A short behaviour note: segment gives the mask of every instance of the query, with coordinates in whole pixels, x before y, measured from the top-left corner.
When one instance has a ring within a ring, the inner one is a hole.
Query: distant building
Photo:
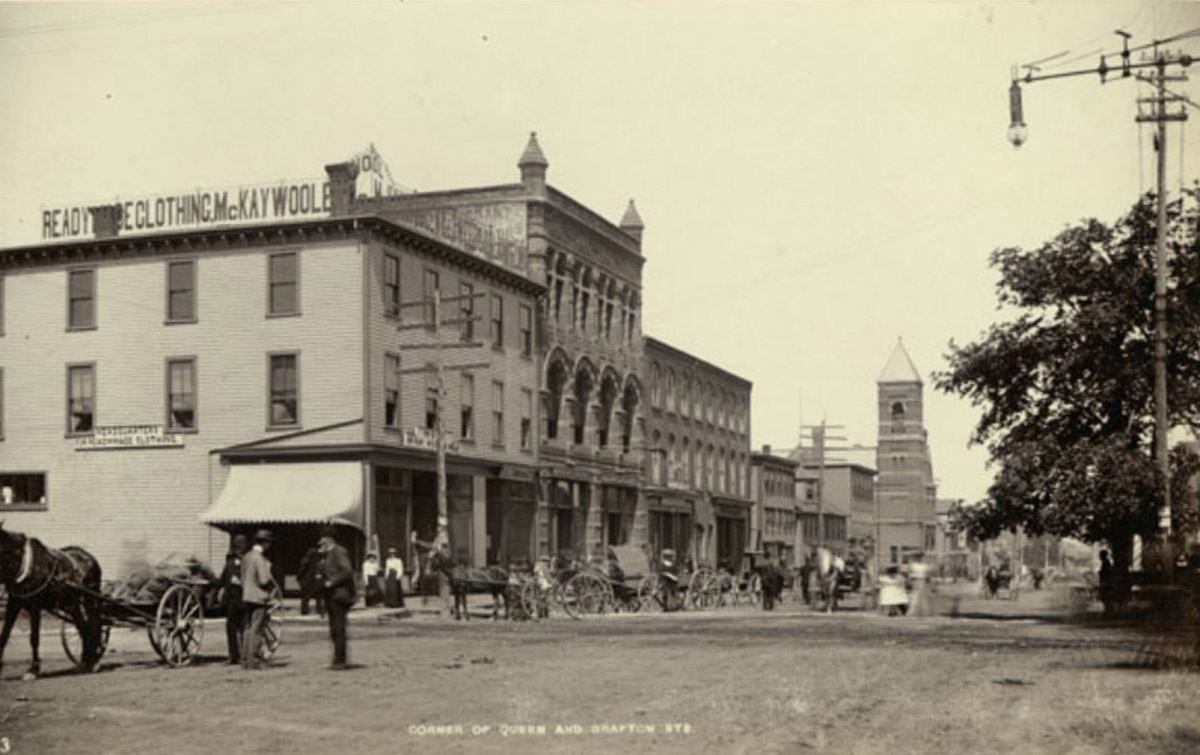
[[[820,463],[810,459],[799,463],[796,470],[796,499],[799,510],[801,561],[804,552],[809,552],[822,543],[837,555],[844,556],[849,553],[852,538],[858,540],[860,536],[852,535],[854,513],[867,516],[866,503],[874,499],[870,488],[872,471],[862,465],[841,463],[827,463],[823,470],[824,477],[822,486],[822,469]],[[824,534],[822,538],[820,523],[824,522]],[[860,523],[860,529],[866,529],[869,524]]]
[[[751,382],[652,337],[643,340],[650,398],[646,416],[646,482],[644,491],[648,513],[648,541],[656,556],[665,547],[671,547],[680,555],[708,565],[725,563],[739,569],[745,550],[750,546],[751,516],[749,417]]]
[[[918,552],[934,553],[936,546],[937,519],[935,510],[936,490],[926,431],[923,422],[923,383],[902,342],[898,342],[877,381],[879,423],[876,466],[880,516],[877,524],[881,557],[884,563],[899,563],[906,555]]]
[[[798,503],[796,493],[796,461],[771,454],[771,446],[764,446],[762,453],[751,453],[751,480],[752,494],[755,502],[751,526],[751,542],[757,550],[779,558],[781,563],[787,566],[797,565],[798,523]]]

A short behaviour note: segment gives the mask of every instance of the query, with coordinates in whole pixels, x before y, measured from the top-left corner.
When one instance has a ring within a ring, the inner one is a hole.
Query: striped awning
[[[199,517],[201,523],[221,527],[256,524],[305,523],[343,524],[363,529],[363,488],[362,465],[357,462],[328,462],[324,463],[291,463],[236,465],[231,468],[229,477],[216,503]]]

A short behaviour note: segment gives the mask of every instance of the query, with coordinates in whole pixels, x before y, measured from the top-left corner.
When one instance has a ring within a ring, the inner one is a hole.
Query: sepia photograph
[[[1200,117],[1200,1],[688,0],[0,1],[0,755],[466,754],[1195,755],[1200,746]]]

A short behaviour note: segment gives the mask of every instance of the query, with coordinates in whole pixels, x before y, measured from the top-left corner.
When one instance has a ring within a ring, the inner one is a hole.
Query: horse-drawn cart
[[[73,588],[94,599],[99,608],[101,628],[97,662],[107,650],[112,628],[118,626],[145,629],[152,648],[163,662],[172,667],[189,666],[199,653],[202,645],[206,610],[212,615],[220,614],[210,572],[196,561],[191,560],[182,566],[164,562],[150,569],[139,569],[124,582],[107,582],[99,593],[80,586]],[[280,646],[282,631],[282,594],[277,585],[271,595],[263,630],[263,640],[260,644],[260,658],[266,660],[273,656]],[[77,628],[69,618],[61,616],[60,640],[67,656],[78,666],[83,666],[82,641]]]

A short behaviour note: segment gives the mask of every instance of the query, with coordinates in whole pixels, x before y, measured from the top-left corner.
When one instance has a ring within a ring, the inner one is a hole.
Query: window
[[[85,434],[93,431],[95,410],[95,366],[90,365],[68,365],[68,425],[67,429],[69,434]]]
[[[7,506],[45,506],[47,502],[46,495],[46,474],[29,472],[5,472],[0,474],[0,504]]]
[[[166,424],[168,429],[175,431],[195,430],[197,426],[196,398],[196,363],[193,357],[167,360],[167,413]]]
[[[69,271],[69,318],[68,325],[70,329],[87,329],[96,327],[95,306],[95,269]]]
[[[505,438],[504,425],[504,387],[502,383],[498,381],[494,381],[492,385],[493,445],[498,446],[503,446]]]
[[[439,289],[439,274],[436,270],[425,269],[423,279],[423,299],[425,303],[424,312],[424,319],[426,326],[432,329],[438,324],[435,321],[436,316],[434,302],[435,294]]]
[[[269,255],[269,315],[290,315],[299,313],[299,301],[298,258],[296,253],[281,253]]]
[[[196,320],[195,274],[196,264],[193,260],[169,262],[167,266],[167,321],[172,322],[188,322]]]
[[[474,323],[473,319],[474,313],[474,284],[460,281],[459,294],[461,298],[459,303],[460,319],[463,321],[460,326],[461,340],[470,342],[474,337]]]
[[[520,432],[521,450],[528,451],[532,449],[532,412],[533,404],[532,391],[528,389],[522,389],[522,410]]]
[[[400,261],[395,255],[384,254],[383,289],[385,314],[392,316],[399,316],[401,307],[400,286]]]
[[[532,311],[530,307],[526,305],[520,305],[519,310],[519,320],[521,352],[524,357],[532,357]]]
[[[493,294],[491,298],[491,307],[492,329],[493,347],[498,350],[503,348],[503,298],[499,295]]]
[[[401,365],[400,356],[393,354],[385,354],[384,377],[384,422],[386,427],[395,428],[400,427],[400,375]]]
[[[474,404],[474,375],[463,373],[461,384],[461,440],[474,440],[473,416]]]
[[[269,356],[270,370],[270,396],[269,425],[274,426],[290,426],[299,424],[298,405],[298,356],[294,354],[274,354]]]
[[[427,430],[435,430],[437,426],[440,393],[438,381],[434,366],[431,362],[427,364],[426,379],[425,424]]]

